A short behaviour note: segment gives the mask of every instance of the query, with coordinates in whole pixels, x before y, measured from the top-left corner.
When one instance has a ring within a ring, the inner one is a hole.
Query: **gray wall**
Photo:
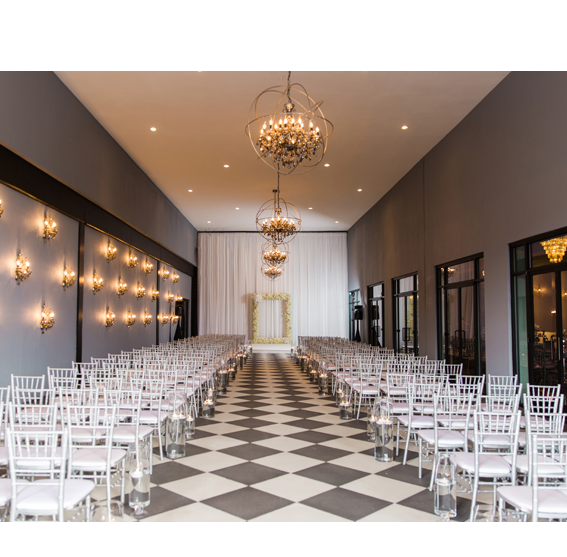
[[[62,286],[63,271],[65,264],[77,273],[78,245],[78,223],[50,208],[47,213],[57,222],[58,234],[45,244],[42,236],[45,206],[28,197],[0,184],[0,198],[4,211],[0,219],[0,387],[10,384],[10,374],[39,375],[46,372],[46,367],[69,367],[75,356],[77,293],[77,283],[64,291]],[[32,272],[29,278],[18,285],[15,280],[15,266],[19,250],[28,260]],[[43,301],[55,312],[55,325],[42,334],[39,325]]]
[[[381,281],[385,281],[386,345],[393,346],[391,278],[418,270],[420,282],[420,353],[434,358],[437,354],[435,266],[460,258],[483,252],[485,259],[485,292],[487,373],[505,375],[512,373],[512,340],[509,274],[509,243],[567,226],[567,191],[564,184],[567,167],[565,148],[567,141],[567,114],[563,92],[567,89],[567,74],[563,72],[512,72],[449,134],[420,161],[393,189],[361,218],[348,232],[349,264],[349,290],[359,288],[366,307],[366,286]],[[366,341],[367,325],[365,320],[362,328]]]
[[[196,266],[196,230],[190,223],[66,87],[53,72],[0,72],[0,143],[33,163],[75,190],[111,212]]]

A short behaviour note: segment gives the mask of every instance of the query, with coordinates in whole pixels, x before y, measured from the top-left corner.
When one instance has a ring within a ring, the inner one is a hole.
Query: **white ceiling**
[[[55,72],[63,82],[199,231],[211,230],[254,231],[257,208],[272,197],[278,174],[258,159],[245,132],[250,106],[257,95],[267,87],[286,84],[287,72]],[[301,209],[302,231],[346,231],[435,145],[463,119],[509,72],[292,72],[292,82],[300,82],[316,101],[323,100],[322,110],[335,129],[329,140],[325,161],[330,167],[319,166],[307,174],[281,178],[281,196]]]

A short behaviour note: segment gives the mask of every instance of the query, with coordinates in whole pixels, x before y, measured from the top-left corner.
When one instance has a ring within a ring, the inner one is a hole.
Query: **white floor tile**
[[[351,454],[331,461],[334,464],[350,468],[371,474],[380,472],[397,465],[397,462],[384,463],[376,461],[375,457],[361,454]]]
[[[203,431],[220,435],[223,435],[227,433],[231,433],[245,430],[246,428],[228,423],[219,423],[200,427],[199,429]]]
[[[287,437],[279,436],[280,437],[269,438],[271,439],[261,440],[253,443],[255,444],[281,451],[288,452],[292,451],[312,445],[313,443],[303,441]]]
[[[302,501],[320,494],[335,488],[335,486],[322,482],[292,474],[288,474],[283,476],[255,484],[253,488],[296,502]]]
[[[196,439],[190,442],[197,446],[213,451],[224,449],[240,445],[245,444],[245,442],[240,440],[229,437],[226,437],[222,435],[216,435],[214,436],[207,437],[200,439]]]
[[[261,516],[250,522],[351,522],[346,519],[299,503],[294,503],[283,508]]]
[[[257,459],[253,462],[290,473],[294,473],[301,470],[321,464],[320,460],[315,459],[287,452],[280,453]]]
[[[244,520],[230,514],[201,503],[196,503],[173,510],[165,512],[142,520],[142,522],[245,522]]]
[[[248,461],[226,454],[212,451],[197,455],[183,458],[176,461],[177,462],[205,472],[213,471],[247,462]]]
[[[345,489],[394,503],[404,500],[424,490],[425,488],[408,483],[392,479],[374,475],[369,475],[352,482],[342,485],[341,488]]]
[[[239,489],[246,487],[245,485],[222,477],[211,473],[204,473],[161,485],[166,489],[196,501],[200,501]]]
[[[274,425],[264,426],[255,429],[258,431],[261,431],[277,435],[289,435],[306,431],[302,428],[293,426],[289,426],[284,424],[272,424]]]
[[[261,416],[260,420],[275,423],[279,423],[281,424],[293,421],[297,421],[298,419],[297,417],[291,416],[284,414],[273,414],[265,416]],[[264,410],[264,408],[261,409]]]
[[[358,522],[442,522],[441,518],[435,515],[399,505],[394,505],[389,506],[363,518]]]
[[[374,447],[374,443],[367,441],[362,441],[357,439],[353,439],[347,437],[343,438],[335,439],[321,443],[321,445],[343,450],[351,452],[360,452],[375,448]]]

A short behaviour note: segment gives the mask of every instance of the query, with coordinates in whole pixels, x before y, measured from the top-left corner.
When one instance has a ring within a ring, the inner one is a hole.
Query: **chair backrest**
[[[524,396],[524,410],[526,414],[557,413],[563,409],[564,395],[542,396],[534,396],[526,394]]]
[[[516,375],[510,376],[502,376],[489,375],[487,378],[487,394],[490,396],[496,396],[500,394],[505,394],[513,391],[517,384],[518,377]]]
[[[439,375],[462,375],[463,364],[449,364],[444,362],[439,365]]]
[[[561,393],[561,385],[552,386],[544,385],[532,385],[528,383],[527,388],[527,395],[532,396],[558,397]]]
[[[455,395],[440,393],[434,395],[434,403],[433,407],[434,413],[434,426],[436,447],[438,442],[438,434],[439,430],[463,431],[463,450],[468,442],[467,433],[470,427],[471,418],[471,414],[473,410],[472,404],[473,396],[470,394],[459,394]]]
[[[55,393],[53,389],[33,388],[21,388],[16,386],[12,390],[12,398],[15,403],[26,405],[37,404],[50,404],[54,402]]]
[[[78,368],[53,368],[47,367],[48,383],[49,389],[58,389],[59,387],[72,388],[78,388],[79,381],[78,376]]]
[[[43,390],[45,386],[45,375],[35,376],[20,376],[11,374],[11,381],[12,393],[16,387],[22,389],[28,389]]]
[[[478,465],[478,455],[487,453],[494,454],[494,450],[498,449],[500,455],[507,454],[513,456],[513,472],[515,475],[515,466],[517,454],[520,419],[520,412],[481,412],[475,410],[473,416],[474,431],[475,455]]]
[[[36,404],[28,405],[15,402],[8,405],[9,427],[14,431],[46,431],[55,430],[57,423],[57,404],[43,405]]]

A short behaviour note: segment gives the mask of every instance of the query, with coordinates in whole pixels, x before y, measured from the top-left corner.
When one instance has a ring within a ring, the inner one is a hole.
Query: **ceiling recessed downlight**
[[[212,223],[210,222],[212,221],[207,221],[208,224]]]
[[[191,193],[194,191],[191,189],[190,189],[187,191]]]
[[[310,210],[313,210],[313,208],[311,207],[307,208]]]
[[[157,129],[158,128],[152,127],[149,129],[153,132],[155,132]]]
[[[360,188],[356,191],[361,192],[362,192],[362,188],[361,190]]]
[[[335,221],[336,224],[340,223],[338,222],[340,221]]]
[[[230,165],[226,164],[225,163],[224,168],[229,168],[229,166]]]
[[[239,207],[236,207],[236,210],[239,210]]]
[[[331,165],[329,163],[325,163],[324,165],[325,167],[329,167]]]
[[[406,130],[409,128],[407,127],[409,126],[405,125],[401,127],[402,130]]]

